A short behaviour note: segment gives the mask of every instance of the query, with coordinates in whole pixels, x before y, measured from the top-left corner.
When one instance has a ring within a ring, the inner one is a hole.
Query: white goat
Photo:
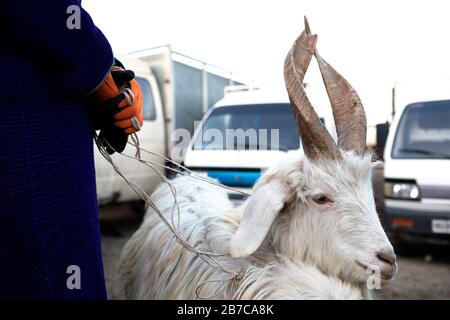
[[[321,58],[315,49],[317,36],[312,35],[305,19],[305,30],[296,41],[285,62],[285,81],[302,139],[305,156],[287,160],[269,169],[254,186],[252,195],[241,208],[234,209],[225,192],[217,187],[185,177],[177,177],[172,182],[177,191],[177,199],[180,212],[178,233],[198,250],[220,254],[214,258],[221,267],[212,267],[197,255],[185,249],[151,208],[147,213],[143,223],[124,248],[119,267],[120,288],[124,298],[139,299],[195,299],[200,297],[222,299],[358,299],[371,297],[366,283],[371,274],[368,269],[379,270],[381,279],[390,280],[397,271],[394,251],[381,226],[375,207],[371,178],[372,168],[371,155],[365,150],[366,121],[363,108],[356,93],[346,80]],[[317,58],[332,106],[338,135],[339,148],[315,113],[303,90],[303,77],[313,55]],[[169,221],[172,213],[173,197],[168,186],[163,184],[151,195],[155,204]],[[227,270],[231,270],[238,275],[232,277]]]

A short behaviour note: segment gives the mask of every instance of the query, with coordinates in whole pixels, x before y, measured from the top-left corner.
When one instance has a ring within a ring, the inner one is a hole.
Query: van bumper
[[[406,233],[427,236],[425,237],[435,236],[441,238],[445,238],[450,237],[450,200],[446,199],[423,199],[420,201],[407,201],[403,200],[385,199],[384,227],[391,233],[398,234]],[[433,227],[433,223],[444,227]],[[446,223],[449,227],[445,232]]]

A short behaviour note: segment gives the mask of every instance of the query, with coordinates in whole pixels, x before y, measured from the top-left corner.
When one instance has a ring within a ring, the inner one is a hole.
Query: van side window
[[[136,81],[140,84],[142,93],[143,93],[143,119],[146,120],[155,120],[156,118],[156,114],[155,109],[154,100],[150,84],[149,83],[146,79],[138,77],[136,77]]]

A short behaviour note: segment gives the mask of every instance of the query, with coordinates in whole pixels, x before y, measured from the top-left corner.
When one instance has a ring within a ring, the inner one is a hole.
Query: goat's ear
[[[245,257],[256,251],[263,241],[267,234],[274,220],[284,205],[285,192],[279,183],[273,181],[261,187],[252,195],[244,210],[241,222],[237,231],[233,236],[230,242],[230,253],[233,258]]]

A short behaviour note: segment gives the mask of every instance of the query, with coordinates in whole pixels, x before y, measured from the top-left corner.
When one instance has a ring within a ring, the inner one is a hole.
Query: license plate
[[[437,219],[433,219],[432,222],[432,231],[433,233],[450,234],[450,220]]]

